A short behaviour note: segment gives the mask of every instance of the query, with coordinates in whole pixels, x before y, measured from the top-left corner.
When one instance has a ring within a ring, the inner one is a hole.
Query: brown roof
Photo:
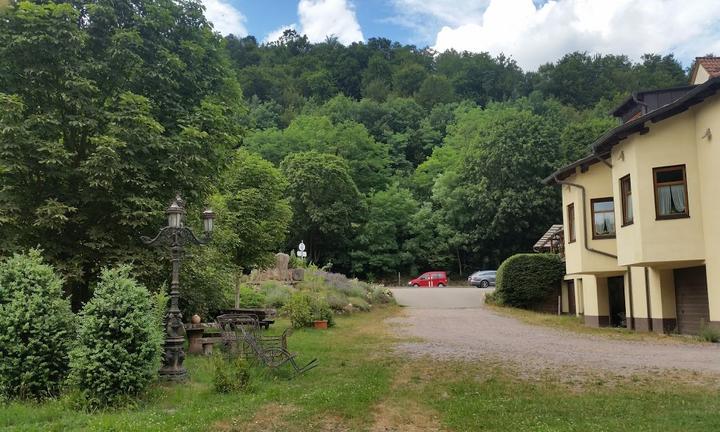
[[[715,77],[720,76],[720,57],[699,57],[695,60],[700,64],[701,64],[711,77]]]
[[[681,113],[720,91],[720,76],[711,78],[704,83],[694,87],[682,97],[670,103],[610,130],[595,141],[592,145],[593,154],[558,170],[542,181],[546,184],[556,184],[558,180],[574,174],[578,166],[587,166],[593,163],[593,159],[599,162],[601,157],[606,158],[612,147],[629,136],[636,133],[646,134],[649,130],[645,123],[649,122],[656,123]]]

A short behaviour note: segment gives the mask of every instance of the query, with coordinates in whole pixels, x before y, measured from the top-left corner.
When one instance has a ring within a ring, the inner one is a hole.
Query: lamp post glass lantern
[[[214,213],[210,209],[203,211],[203,222],[204,234],[203,238],[198,238],[184,223],[186,213],[183,200],[179,194],[166,210],[168,225],[160,230],[154,238],[144,237],[140,238],[145,244],[153,246],[169,246],[172,265],[172,271],[170,287],[170,305],[166,315],[164,324],[166,330],[163,363],[159,373],[161,378],[169,380],[184,380],[188,375],[183,363],[185,356],[183,347],[185,338],[185,332],[179,307],[180,287],[179,275],[184,246],[192,244],[201,245],[207,244],[210,240],[213,227]]]

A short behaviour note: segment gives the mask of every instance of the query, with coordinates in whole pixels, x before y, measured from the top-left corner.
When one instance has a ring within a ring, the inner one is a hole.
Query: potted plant
[[[328,327],[333,325],[333,320],[332,311],[327,301],[323,298],[315,298],[312,306],[313,312],[313,325],[315,329],[327,329]]]
[[[314,328],[317,329],[327,329],[328,327],[328,320],[323,320],[318,319],[314,320]]]

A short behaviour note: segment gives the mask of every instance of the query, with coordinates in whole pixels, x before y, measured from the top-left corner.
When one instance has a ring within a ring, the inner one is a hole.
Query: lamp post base
[[[183,365],[185,355],[183,347],[184,343],[184,337],[168,337],[165,342],[163,364],[159,372],[160,379],[166,381],[183,381],[188,379],[188,374],[186,369]]]

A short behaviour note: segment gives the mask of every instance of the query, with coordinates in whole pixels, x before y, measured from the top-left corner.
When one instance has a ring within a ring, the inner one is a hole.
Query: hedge
[[[497,274],[495,299],[498,303],[521,308],[530,308],[543,301],[559,287],[565,272],[565,266],[558,254],[517,254],[505,260],[499,268]]]
[[[93,296],[80,313],[80,323],[77,343],[70,354],[71,375],[69,381],[79,389],[81,397],[79,402],[88,407],[95,408],[122,403],[143,392],[156,377],[160,366],[164,336],[161,303],[152,297],[146,288],[131,277],[128,265],[113,269],[104,269]]]
[[[32,250],[27,254],[18,254],[0,263],[0,395],[7,397],[31,398],[36,399],[57,395],[68,371],[69,363],[68,354],[74,339],[75,321],[68,299],[63,296],[61,279],[48,264],[44,264],[39,251]]]

